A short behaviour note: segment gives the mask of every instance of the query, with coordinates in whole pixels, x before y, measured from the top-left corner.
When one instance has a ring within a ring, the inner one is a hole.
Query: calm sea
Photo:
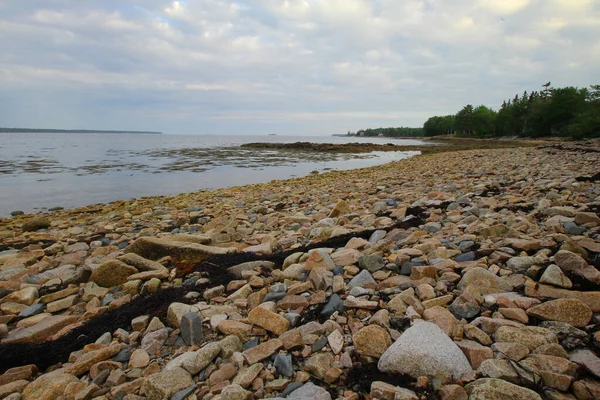
[[[276,151],[254,150],[239,147],[242,143],[257,142],[290,142],[305,141],[321,143],[345,143],[349,142],[394,143],[410,145],[425,144],[418,140],[407,139],[298,136],[246,136],[150,134],[18,134],[0,133],[0,216],[7,216],[12,211],[36,212],[55,207],[68,208],[144,196],[167,195],[262,182],[299,176],[305,176],[316,170],[320,172],[331,170],[363,168],[409,157],[418,153],[410,152],[379,152],[357,155],[310,154],[292,151]]]

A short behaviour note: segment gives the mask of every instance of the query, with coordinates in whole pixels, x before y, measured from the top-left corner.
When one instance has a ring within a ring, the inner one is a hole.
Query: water
[[[242,143],[257,142],[290,142],[307,141],[319,143],[340,143],[359,142],[384,144],[392,142],[404,145],[422,145],[422,141],[409,139],[288,136],[157,135],[145,134],[24,134],[0,133],[0,216],[7,216],[13,210],[33,212],[59,206],[68,208],[144,196],[167,195],[248,184],[308,175],[313,171],[362,168],[410,157],[417,152],[376,152],[365,154],[321,154],[290,151],[244,149],[239,147]]]

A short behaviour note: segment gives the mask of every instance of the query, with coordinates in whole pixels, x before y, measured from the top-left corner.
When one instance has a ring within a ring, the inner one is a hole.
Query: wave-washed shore
[[[600,141],[580,143],[552,143],[541,146],[467,150],[426,154],[385,165],[358,170],[330,172],[301,178],[166,197],[151,197],[0,220],[0,399],[211,399],[220,400],[274,398],[305,399],[507,399],[600,399]]]

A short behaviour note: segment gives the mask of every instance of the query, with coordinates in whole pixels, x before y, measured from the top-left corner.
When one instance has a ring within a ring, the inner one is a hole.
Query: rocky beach
[[[0,399],[244,400],[270,398],[311,399],[461,400],[466,399],[599,399],[600,390],[600,140],[585,142],[552,142],[522,147],[508,141],[499,146],[470,144],[452,151],[429,153],[385,165],[350,171],[334,171],[301,178],[172,196],[149,197],[39,214],[23,214],[0,220]]]

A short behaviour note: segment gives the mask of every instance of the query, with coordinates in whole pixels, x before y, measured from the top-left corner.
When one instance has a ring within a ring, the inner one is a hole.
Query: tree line
[[[405,127],[389,127],[387,128],[379,128],[360,130],[354,133],[352,132],[348,132],[348,136],[357,136],[374,137],[378,136],[391,137],[416,137],[423,136],[423,128]]]
[[[430,136],[453,134],[464,136],[491,137],[509,136],[528,137],[546,137],[550,136],[569,137],[576,139],[600,137],[600,85],[592,85],[588,88],[566,87],[554,89],[549,82],[544,85],[542,90],[529,93],[525,91],[521,96],[517,95],[503,102],[500,109],[496,111],[483,105],[475,107],[469,103],[454,115],[436,116],[429,118],[423,126],[423,135]]]

